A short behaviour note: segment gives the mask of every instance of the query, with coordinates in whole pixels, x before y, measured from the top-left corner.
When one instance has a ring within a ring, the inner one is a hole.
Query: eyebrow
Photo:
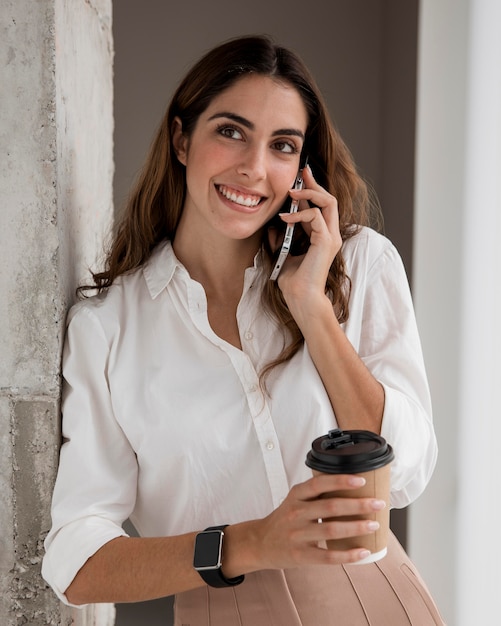
[[[255,130],[255,124],[240,115],[230,112],[225,111],[223,112],[216,113],[210,117],[208,121],[221,118],[226,118],[231,120],[251,130]],[[292,128],[281,128],[283,129],[278,129],[273,132],[271,136],[296,136],[304,140],[305,136],[301,130]]]

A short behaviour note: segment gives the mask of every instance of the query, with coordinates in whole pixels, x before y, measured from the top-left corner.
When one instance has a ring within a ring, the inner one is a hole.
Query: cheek
[[[300,164],[300,158],[299,154],[293,156],[289,154],[289,158],[283,160],[275,164],[276,174],[281,179],[283,184],[289,189],[292,188],[294,182],[299,170]]]
[[[204,175],[209,178],[216,175],[234,162],[234,157],[229,150],[217,145],[205,145],[199,147],[188,155],[187,164],[187,171],[190,170],[194,173],[196,172],[200,175]]]
[[[274,173],[274,179],[275,183],[274,185],[277,197],[281,197],[283,201],[287,198],[289,189],[292,189],[298,172],[297,167],[289,164],[277,167]]]

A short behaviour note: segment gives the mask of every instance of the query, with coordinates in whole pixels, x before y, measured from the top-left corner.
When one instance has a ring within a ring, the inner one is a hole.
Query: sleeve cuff
[[[120,536],[128,536],[126,532],[119,526],[112,522],[103,518],[95,517],[88,517],[73,522],[62,528],[53,536],[49,535],[45,543],[46,552],[42,564],[42,576],[51,587],[57,596],[64,604],[78,608],[82,608],[82,606],[73,605],[67,600],[65,592],[78,572],[88,559],[100,549],[103,545]]]
[[[383,384],[385,392],[385,403],[381,434],[393,448],[395,456],[391,471],[391,507],[401,508],[406,506],[418,498],[424,490],[432,475],[437,459],[437,444],[431,419],[422,407],[401,392]]]

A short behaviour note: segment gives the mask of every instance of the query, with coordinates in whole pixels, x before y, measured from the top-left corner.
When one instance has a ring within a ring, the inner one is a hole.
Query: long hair
[[[195,64],[179,85],[154,138],[144,166],[132,190],[122,216],[118,221],[116,231],[107,256],[104,270],[93,274],[94,285],[80,287],[81,291],[88,289],[106,290],[120,276],[138,268],[148,261],[154,249],[161,241],[174,239],[183,208],[186,190],[185,167],[178,161],[173,147],[171,131],[176,116],[180,118],[184,134],[189,138],[197,121],[213,99],[247,74],[268,76],[292,86],[297,90],[305,106],[308,116],[304,147],[317,182],[337,198],[339,206],[340,230],[343,241],[355,233],[354,226],[370,224],[371,204],[367,185],[358,174],[351,154],[331,122],[324,100],[312,76],[298,56],[288,49],[278,46],[267,36],[248,36],[230,40],[212,49]],[[267,366],[265,371],[289,359],[297,352],[303,341],[302,334],[290,313],[275,281],[268,281],[263,292],[263,303],[284,329],[286,339],[283,351],[275,361]],[[348,317],[349,279],[346,275],[341,251],[335,258],[330,270],[325,290],[332,301],[338,320],[343,323]],[[274,253],[269,247],[266,229],[263,229],[263,256],[266,269],[271,269]],[[296,243],[305,250],[308,245],[306,235],[302,233],[303,240]]]

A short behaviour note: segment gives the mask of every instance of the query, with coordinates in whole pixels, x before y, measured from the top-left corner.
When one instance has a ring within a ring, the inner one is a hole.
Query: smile
[[[239,205],[247,207],[256,207],[261,201],[264,197],[248,194],[244,194],[234,189],[228,187],[224,185],[218,185],[217,188],[220,194],[227,199]]]

